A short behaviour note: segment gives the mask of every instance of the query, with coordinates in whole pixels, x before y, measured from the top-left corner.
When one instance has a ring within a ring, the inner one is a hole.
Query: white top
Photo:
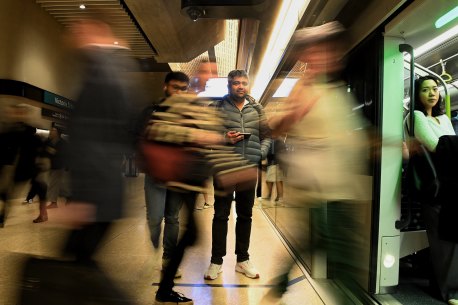
[[[445,114],[435,117],[426,116],[423,112],[417,110],[414,111],[415,117],[415,138],[427,148],[430,152],[435,152],[438,142],[440,137],[444,135],[455,135],[455,132],[450,120]]]

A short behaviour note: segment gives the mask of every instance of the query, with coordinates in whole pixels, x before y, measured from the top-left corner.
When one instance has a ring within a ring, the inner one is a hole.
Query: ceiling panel
[[[103,13],[109,19],[114,32],[121,42],[126,43],[131,49],[134,56],[141,58],[151,58],[156,54],[153,48],[144,36],[132,17],[119,0],[36,0],[36,3],[56,19],[59,23],[65,27],[72,23],[83,19],[95,11]],[[86,8],[81,10],[80,6],[83,2]]]
[[[458,26],[458,19],[453,20],[439,29],[434,26],[436,20],[447,12],[456,7],[457,1],[443,1],[417,0],[410,5],[389,24],[387,25],[386,30],[387,34],[398,37],[403,38],[405,42],[413,47],[414,51],[425,43],[438,37],[448,30]],[[416,53],[415,62],[439,75],[443,74],[447,74],[451,76],[450,84],[458,80],[458,35],[454,35],[450,35],[446,41],[419,56]],[[458,99],[454,98],[451,102],[458,104]],[[408,84],[408,80],[406,76],[406,85]],[[419,21],[419,16],[421,16],[421,21]]]

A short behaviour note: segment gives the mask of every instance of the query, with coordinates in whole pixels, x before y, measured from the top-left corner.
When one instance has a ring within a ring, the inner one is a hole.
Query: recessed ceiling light
[[[114,44],[117,45],[120,43],[118,41],[114,41]]]
[[[81,9],[85,9],[87,7],[83,4],[82,4],[78,7]]]
[[[449,11],[438,19],[435,23],[435,27],[438,28],[439,28],[450,22],[458,17],[458,6],[456,6],[456,7]]]

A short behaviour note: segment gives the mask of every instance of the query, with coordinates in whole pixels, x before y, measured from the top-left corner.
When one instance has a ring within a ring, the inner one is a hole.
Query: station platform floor
[[[213,208],[194,211],[200,234],[199,242],[192,247],[188,248],[181,266],[183,276],[175,281],[175,290],[194,300],[194,304],[203,305],[269,305],[263,298],[272,286],[272,279],[281,274],[284,267],[296,261],[293,254],[272,225],[260,207],[254,206],[250,252],[250,259],[260,272],[260,279],[250,279],[235,271],[236,258],[234,252],[235,218],[235,209],[231,211],[227,243],[227,254],[223,266],[223,271],[215,281],[205,281],[203,275],[210,262],[211,240],[211,225],[213,214]],[[154,304],[154,298],[160,278],[162,250],[153,248],[149,238],[149,233],[146,222],[143,183],[143,175],[135,178],[126,178],[126,213],[124,218],[117,221],[97,254],[97,261],[106,273],[110,276],[140,305]],[[27,255],[57,257],[58,253],[67,230],[58,224],[55,216],[58,210],[66,208],[64,202],[59,202],[59,209],[49,209],[49,221],[37,224],[31,222],[38,214],[38,202],[23,204],[24,195],[19,194],[12,202],[4,228],[0,229],[0,305],[16,305],[16,292],[20,281],[21,267]],[[295,263],[290,279],[290,285],[280,304],[291,305],[308,305],[337,304],[333,295],[328,288],[332,288],[332,284],[325,280],[313,280],[299,263]],[[198,205],[203,205],[203,199],[200,195]]]

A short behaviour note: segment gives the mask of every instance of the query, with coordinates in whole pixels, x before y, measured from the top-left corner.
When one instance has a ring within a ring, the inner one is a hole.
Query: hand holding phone
[[[251,135],[251,133],[241,132],[240,135],[243,135],[244,139],[248,139]]]

